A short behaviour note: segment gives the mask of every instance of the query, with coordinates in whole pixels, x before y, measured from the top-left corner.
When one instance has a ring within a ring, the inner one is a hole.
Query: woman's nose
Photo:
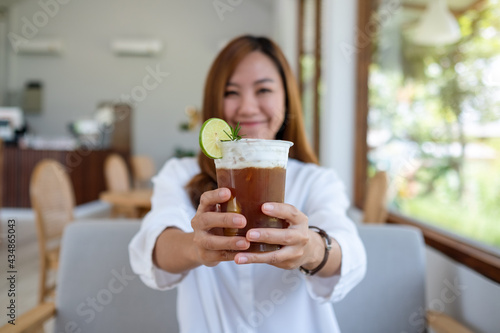
[[[238,112],[241,114],[248,115],[252,114],[260,112],[259,111],[258,102],[256,97],[255,95],[250,93],[247,93],[242,95],[241,103],[239,107]]]

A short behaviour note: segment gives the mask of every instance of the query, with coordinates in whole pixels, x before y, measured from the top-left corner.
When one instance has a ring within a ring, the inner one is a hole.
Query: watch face
[[[306,269],[301,266],[299,267],[299,271],[307,276],[311,275],[311,271],[310,271]]]

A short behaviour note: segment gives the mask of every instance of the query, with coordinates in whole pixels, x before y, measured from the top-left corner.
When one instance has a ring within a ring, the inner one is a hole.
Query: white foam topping
[[[252,167],[257,168],[270,168],[279,167],[286,168],[288,157],[288,152],[293,143],[288,141],[276,140],[246,139],[241,140],[221,142],[222,158],[214,160],[216,168],[233,169],[240,169]]]

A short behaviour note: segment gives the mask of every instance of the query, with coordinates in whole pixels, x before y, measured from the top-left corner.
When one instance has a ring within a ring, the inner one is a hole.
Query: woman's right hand
[[[246,237],[234,236],[230,237],[221,235],[214,232],[220,228],[243,228],[246,224],[246,220],[243,215],[235,213],[225,213],[217,212],[216,208],[218,204],[226,202],[230,199],[231,193],[229,189],[225,188],[221,188],[215,190],[204,192],[201,197],[197,212],[191,222],[194,233],[193,241],[197,258],[200,264],[211,267],[216,265],[222,261],[231,261],[238,252],[248,248],[250,244]]]

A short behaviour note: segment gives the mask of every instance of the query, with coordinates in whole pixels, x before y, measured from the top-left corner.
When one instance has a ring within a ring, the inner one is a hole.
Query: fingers
[[[245,227],[246,223],[246,219],[243,215],[235,213],[227,213],[209,212],[199,214],[196,218],[192,220],[192,225],[193,229],[197,229],[207,231],[214,228],[234,228],[239,229]]]
[[[303,257],[309,241],[308,224],[308,217],[292,205],[280,203],[265,203],[262,207],[262,212],[266,215],[282,219],[289,223],[290,227],[285,229],[269,228],[260,228],[250,229],[246,235],[246,239],[251,242],[257,242],[271,244],[279,244],[283,246],[280,250],[263,253],[239,253],[233,258],[237,264],[264,263],[269,264],[282,269],[294,269],[299,267],[303,261]]]
[[[308,221],[308,217],[295,207],[291,205],[282,203],[264,203],[261,208],[263,213],[269,216],[275,217],[286,220],[291,226],[296,225],[300,225]]]
[[[220,251],[224,250],[235,251],[239,251],[244,250],[248,248],[250,244],[244,237],[234,236],[235,237],[220,236],[208,235],[206,236],[194,241],[197,242],[205,251]]]
[[[237,252],[248,249],[251,243],[243,237],[230,237],[222,236],[220,231],[224,228],[239,229],[245,227],[246,223],[246,219],[243,215],[235,213],[225,213],[217,212],[216,208],[218,204],[228,201],[231,195],[230,189],[222,188],[211,191],[208,191],[202,194],[196,215],[191,221],[191,225],[194,231],[194,236],[193,240],[196,250],[199,263],[206,266],[215,266],[221,261],[226,261],[233,260]]]
[[[232,260],[239,264],[256,263],[266,263],[284,269],[294,269],[299,266],[307,244],[309,235],[307,231],[308,217],[292,205],[280,203],[266,203],[262,205],[262,212],[266,215],[282,219],[289,223],[290,227],[286,229],[262,228],[252,229],[247,232],[246,237],[229,237],[217,235],[209,231],[221,228],[232,228],[240,229],[246,226],[247,222],[243,215],[235,213],[225,213],[215,212],[216,205],[230,200],[231,193],[227,187],[206,192],[202,195],[196,216],[192,221],[192,226],[195,231],[195,241],[201,262],[207,266],[215,266],[218,262]],[[284,245],[281,250],[264,253],[255,253],[239,252],[249,248],[251,242],[257,242]]]
[[[231,193],[229,189],[225,188],[216,189],[211,191],[207,191],[202,194],[200,198],[200,204],[198,207],[198,211],[200,212],[215,211],[215,206],[220,203],[226,202],[230,199]]]
[[[260,253],[243,252],[237,253],[234,257],[234,261],[238,264],[265,263],[284,269],[297,269],[300,265],[299,260],[303,254],[303,251],[298,251],[289,247],[285,247],[281,249],[276,251]]]
[[[236,252],[226,251],[206,251],[200,256],[201,264],[208,267],[212,267],[216,266],[219,262],[224,261],[230,261],[234,260],[234,256],[236,255]]]
[[[244,237],[234,237],[218,236],[207,234],[205,236],[199,237],[195,236],[194,241],[198,249],[198,255],[200,264],[211,267],[216,265],[222,261],[233,261],[235,256],[238,252],[249,248],[250,244]]]
[[[289,229],[262,228],[258,229],[252,229],[247,232],[246,237],[248,241],[255,242],[265,243],[270,244],[278,244],[286,246],[304,246],[308,243],[309,236],[307,232],[303,232],[300,230],[288,228]]]

